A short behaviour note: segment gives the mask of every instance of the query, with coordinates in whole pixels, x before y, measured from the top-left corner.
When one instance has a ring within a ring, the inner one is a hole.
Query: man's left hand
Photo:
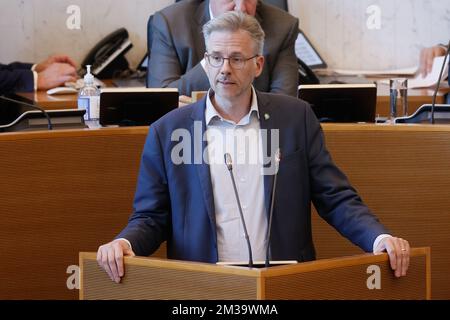
[[[379,253],[383,251],[387,251],[389,258],[391,267],[395,272],[395,276],[398,277],[405,276],[409,266],[410,256],[410,247],[408,241],[401,238],[393,237],[389,236],[381,240],[375,253]]]

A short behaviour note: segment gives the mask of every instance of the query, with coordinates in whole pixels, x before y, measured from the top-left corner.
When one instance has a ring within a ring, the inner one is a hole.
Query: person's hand
[[[54,55],[49,57],[45,60],[41,62],[36,65],[35,70],[38,73],[43,71],[51,65],[55,63],[64,63],[76,68],[76,64],[75,63],[69,56],[63,55]]]
[[[121,278],[124,274],[124,270],[123,259],[124,256],[135,256],[134,252],[130,248],[128,243],[122,239],[117,239],[110,242],[99,247],[97,254],[97,261],[100,267],[102,267],[107,273],[111,279],[117,283],[119,283]]]
[[[192,103],[192,98],[188,96],[182,95],[180,95],[179,98],[179,103],[178,107],[182,107]]]
[[[419,71],[422,76],[423,77],[424,77],[429,73],[432,71],[432,67],[433,63],[435,57],[442,56],[445,54],[445,48],[444,48],[440,46],[432,46],[434,47],[425,48],[421,50],[420,57]]]
[[[63,85],[66,82],[72,81],[76,81],[77,77],[76,69],[72,66],[66,63],[53,63],[47,67],[42,71],[38,73],[38,82],[37,86],[38,90],[45,90]]]
[[[410,256],[410,247],[408,241],[401,238],[393,237],[389,236],[381,240],[375,253],[380,253],[384,251],[388,252],[391,267],[395,272],[395,276],[398,277],[405,276],[409,266]]]

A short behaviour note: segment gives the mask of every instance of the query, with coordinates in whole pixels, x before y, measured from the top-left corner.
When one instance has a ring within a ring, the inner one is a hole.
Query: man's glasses
[[[223,66],[224,60],[228,60],[230,65],[233,69],[242,69],[245,65],[247,61],[252,59],[258,56],[259,55],[255,55],[249,58],[245,58],[238,56],[237,56],[226,58],[219,55],[205,53],[206,60],[207,60],[209,64],[213,67],[218,68]]]

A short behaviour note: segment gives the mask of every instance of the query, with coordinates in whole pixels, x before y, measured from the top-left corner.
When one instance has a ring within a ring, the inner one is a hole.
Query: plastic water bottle
[[[91,66],[87,64],[87,72],[84,78],[84,86],[80,90],[78,94],[78,109],[82,109],[86,111],[84,118],[89,127],[99,127],[99,121],[100,95],[100,91],[94,84],[94,77],[91,73]]]

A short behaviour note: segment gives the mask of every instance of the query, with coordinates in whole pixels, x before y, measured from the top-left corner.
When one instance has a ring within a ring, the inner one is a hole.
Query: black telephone
[[[129,39],[128,31],[124,28],[120,28],[103,39],[91,50],[81,64],[81,70],[79,70],[80,77],[86,73],[85,65],[92,65],[92,73],[99,79],[110,79],[129,69],[129,64],[124,56],[126,52],[131,49],[133,45]]]

